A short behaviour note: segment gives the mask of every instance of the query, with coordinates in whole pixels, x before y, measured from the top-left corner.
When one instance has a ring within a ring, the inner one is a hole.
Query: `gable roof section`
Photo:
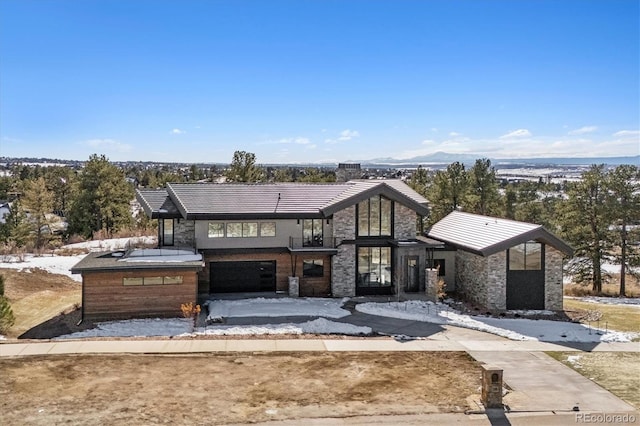
[[[224,219],[241,218],[250,219],[327,217],[340,210],[377,194],[381,194],[411,208],[423,216],[428,213],[427,200],[398,179],[385,181],[351,181],[346,183],[320,184],[285,183],[259,184],[171,183],[167,185],[166,190],[137,190],[137,197],[145,210],[152,218],[165,217],[182,217],[188,219]]]
[[[428,201],[422,196],[402,181],[401,180],[364,180],[360,181],[356,180],[347,182],[352,185],[345,191],[341,193],[333,199],[322,208],[323,213],[328,216],[338,211],[367,199],[375,195],[380,194],[392,200],[409,207],[420,215],[424,216],[428,215]]]
[[[153,189],[151,190],[145,189],[136,191],[136,198],[141,205],[146,214],[153,218],[177,218],[181,217],[180,212],[169,197],[167,191],[164,189]]]
[[[484,256],[489,256],[524,242],[535,240],[551,246],[569,256],[573,256],[573,249],[566,243],[548,231],[540,225],[455,211],[432,226],[427,233],[428,237],[448,243],[460,249]]]

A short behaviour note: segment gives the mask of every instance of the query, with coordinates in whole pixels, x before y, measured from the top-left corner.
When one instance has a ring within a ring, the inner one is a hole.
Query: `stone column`
[[[288,289],[288,293],[290,297],[299,297],[299,277],[295,276],[289,276],[288,279],[289,288]]]
[[[428,300],[435,303],[438,302],[437,290],[438,280],[438,269],[427,268],[425,271],[425,277],[426,281],[425,286],[425,292]]]

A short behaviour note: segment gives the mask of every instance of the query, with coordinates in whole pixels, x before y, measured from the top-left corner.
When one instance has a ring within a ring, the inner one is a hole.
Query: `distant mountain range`
[[[432,154],[405,159],[383,158],[368,160],[354,161],[366,165],[378,165],[401,166],[427,164],[449,164],[457,161],[466,164],[473,164],[478,158],[489,158],[494,165],[507,165],[505,164],[515,165],[519,164],[524,165],[572,165],[570,166],[582,165],[603,164],[612,165],[629,164],[636,165],[640,164],[640,155],[633,156],[613,157],[588,157],[578,158],[574,157],[524,158],[491,158],[484,155],[476,154],[455,154],[443,152],[437,152]]]

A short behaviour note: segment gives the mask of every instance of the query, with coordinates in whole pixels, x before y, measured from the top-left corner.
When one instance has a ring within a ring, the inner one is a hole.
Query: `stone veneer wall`
[[[394,205],[394,239],[408,239],[415,238],[417,233],[417,217],[416,212],[409,208],[396,202]]]
[[[563,310],[563,253],[548,245],[545,245],[545,309],[550,310]]]
[[[174,222],[174,246],[181,247],[188,247],[195,248],[195,220],[175,219]]]
[[[332,258],[332,269],[331,286],[332,296],[337,297],[348,297],[355,296],[356,288],[356,272],[355,268],[356,262],[356,252],[354,244],[342,244],[343,240],[355,240],[356,212],[356,208],[353,206],[337,212],[333,216],[333,236],[336,240],[338,253]]]
[[[484,257],[460,250],[456,251],[456,288],[470,301],[486,309],[493,310],[506,310],[506,252],[497,253],[488,257]]]

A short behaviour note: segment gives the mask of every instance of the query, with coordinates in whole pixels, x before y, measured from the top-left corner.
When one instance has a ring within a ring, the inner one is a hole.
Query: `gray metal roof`
[[[168,195],[167,191],[164,189],[144,189],[136,191],[136,198],[140,203],[144,211],[152,218],[156,218],[160,217],[167,218],[178,218],[182,216],[179,211]]]
[[[507,249],[521,243],[528,241],[539,241],[554,247],[568,256],[572,256],[573,250],[569,245],[548,231],[540,225],[455,211],[432,226],[427,232],[427,236],[450,244],[460,249],[484,256],[488,256]]]
[[[378,193],[416,210],[420,214],[425,215],[429,212],[426,206],[427,200],[401,181],[387,180],[383,181],[352,181],[345,183],[314,184],[298,183],[247,184],[235,183],[230,184],[200,183],[177,183],[167,184],[166,190],[139,190],[137,195],[146,212],[154,217],[170,217],[172,205],[180,216],[187,219],[266,218],[274,218],[327,217],[339,210],[347,207]],[[163,195],[160,191],[164,191],[165,202],[160,202]],[[167,211],[166,215],[161,214],[160,207]]]

